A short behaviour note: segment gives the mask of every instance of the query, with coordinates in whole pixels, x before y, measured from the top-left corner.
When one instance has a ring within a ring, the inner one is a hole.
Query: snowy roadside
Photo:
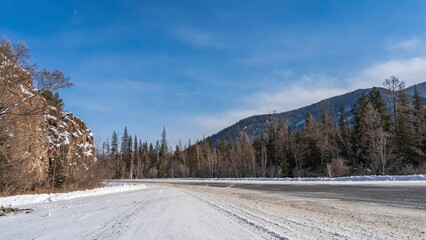
[[[76,191],[65,193],[38,194],[19,195],[7,197],[0,198],[0,206],[10,207],[14,207],[24,205],[52,202],[63,200],[68,200],[85,197],[95,196],[121,192],[132,191],[146,188],[146,185],[140,184],[134,184],[112,183],[107,183],[104,187],[87,190]]]
[[[0,219],[0,239],[172,239],[176,240],[185,239],[336,239],[425,239],[426,211],[422,208],[412,208],[399,204],[399,197],[392,204],[370,200],[371,191],[378,194],[388,191],[394,196],[395,191],[391,188],[384,189],[367,186],[355,188],[343,186],[334,186],[340,189],[348,189],[349,193],[360,189],[362,195],[367,194],[364,202],[356,194],[351,198],[344,194],[345,200],[341,201],[335,191],[322,191],[326,194],[321,197],[321,191],[330,188],[318,185],[314,186],[314,192],[310,191],[305,195],[294,194],[293,190],[282,192],[265,190],[259,191],[254,188],[243,189],[216,182],[218,187],[209,187],[210,184],[151,184],[144,190],[122,192],[95,196],[87,198],[78,198],[64,201],[37,203],[26,206],[34,210],[29,214],[9,214]],[[403,186],[404,192],[410,199],[410,194],[418,195],[425,192],[423,186]],[[313,186],[294,185],[289,187],[299,189],[303,192]],[[411,202],[415,203],[419,198],[414,198]],[[126,182],[118,182],[119,186]],[[143,185],[141,181],[135,185]],[[251,181],[255,186],[257,181]]]
[[[159,182],[212,182],[235,183],[245,183],[249,184],[251,183],[274,184],[327,184],[350,185],[356,184],[357,185],[363,184],[370,185],[393,185],[397,186],[404,185],[426,185],[426,175],[405,175],[401,176],[393,175],[384,175],[379,176],[373,175],[367,176],[356,176],[332,178],[321,177],[315,178],[177,178],[155,179],[129,179],[111,180],[115,182]]]

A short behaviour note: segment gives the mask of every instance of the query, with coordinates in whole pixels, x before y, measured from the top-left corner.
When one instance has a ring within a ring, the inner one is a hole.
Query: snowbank
[[[222,182],[247,183],[258,183],[281,184],[328,184],[377,184],[384,185],[382,184],[399,185],[403,184],[416,185],[426,185],[426,175],[379,175],[381,176],[373,175],[367,176],[355,176],[332,178],[323,177],[313,178],[183,178],[175,179],[177,178],[161,179],[140,179],[139,181],[147,182],[151,181],[178,182]],[[113,180],[117,182],[122,181],[132,181],[136,182],[139,180]]]
[[[65,193],[38,194],[23,195],[19,195],[7,197],[0,198],[0,206],[15,207],[15,206],[33,204],[73,199],[85,197],[115,193],[121,192],[132,191],[146,188],[146,185],[140,184],[120,184],[108,183],[106,186],[99,188],[89,190],[77,191]]]

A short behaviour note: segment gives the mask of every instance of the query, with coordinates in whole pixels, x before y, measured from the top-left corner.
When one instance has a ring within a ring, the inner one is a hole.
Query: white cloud
[[[424,41],[422,38],[415,36],[410,37],[410,38],[402,40],[388,40],[388,46],[389,50],[408,51],[418,49],[422,47],[423,47]]]
[[[240,107],[212,115],[199,116],[191,119],[201,129],[203,129],[205,134],[212,134],[242,119],[255,115],[268,113],[274,111],[280,112],[292,110],[312,104],[322,100],[361,88],[369,88],[375,86],[381,87],[384,79],[393,75],[406,82],[406,86],[410,86],[416,83],[420,83],[426,81],[426,58],[415,57],[417,58],[394,60],[376,64],[372,66],[353,73],[349,73],[347,79],[340,80],[334,77],[330,76],[314,74],[301,76],[296,83],[289,85],[275,85],[274,88],[268,87],[269,90],[264,90],[245,96]]]
[[[356,74],[354,78],[349,78],[347,81],[351,89],[364,88],[368,88],[374,86],[382,86],[382,83],[386,77],[395,76],[406,83],[406,86],[410,86],[414,84],[419,83],[426,81],[426,58],[416,57],[415,58],[395,60],[391,60],[386,62],[377,64],[363,70]]]

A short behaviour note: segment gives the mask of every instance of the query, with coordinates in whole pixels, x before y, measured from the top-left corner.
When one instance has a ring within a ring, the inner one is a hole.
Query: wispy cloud
[[[199,95],[200,93],[196,91],[190,91],[188,92],[180,92],[176,93],[176,96],[186,96],[195,95]]]
[[[281,84],[275,85],[275,88],[268,88],[268,90],[262,90],[243,97],[241,106],[219,113],[196,117],[191,119],[202,129],[203,129],[209,134],[216,132],[242,119],[253,115],[269,113],[273,111],[282,112],[306,106],[322,100],[328,98],[361,88],[369,88],[375,86],[381,86],[384,79],[393,75],[406,82],[407,86],[426,81],[426,58],[417,57],[408,59],[392,60],[375,64],[373,66],[348,74],[348,77],[342,80],[335,77],[319,74],[313,74],[300,76],[295,83],[289,85]]]
[[[209,32],[184,25],[176,25],[171,31],[172,35],[173,35],[180,40],[191,45],[195,47],[202,48],[214,48],[221,49],[227,47],[223,39],[219,34],[215,33]]]
[[[426,58],[420,57],[415,57],[415,58],[392,60],[385,62],[376,64],[368,68],[362,70],[355,75],[355,77],[349,78],[346,80],[349,84],[349,88],[353,89],[362,88],[366,88],[374,86],[382,86],[382,83],[386,77],[395,76],[406,83],[407,87],[408,86],[426,81]]]
[[[397,50],[408,51],[418,49],[424,47],[426,47],[425,44],[424,39],[421,38],[417,36],[412,36],[408,38],[400,40],[390,39],[388,41],[388,46],[389,50]]]

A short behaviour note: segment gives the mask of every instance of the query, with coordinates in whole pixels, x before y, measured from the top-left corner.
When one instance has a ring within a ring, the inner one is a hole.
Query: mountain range
[[[341,95],[326,99],[308,106],[285,112],[269,114],[256,115],[243,119],[211,136],[211,140],[214,144],[219,140],[230,138],[233,142],[238,136],[241,131],[245,132],[252,140],[262,135],[267,135],[268,128],[271,122],[275,120],[283,120],[290,128],[295,129],[302,126],[306,118],[306,114],[308,107],[310,112],[315,119],[320,119],[321,115],[323,111],[329,111],[334,116],[338,116],[341,104],[345,105],[344,106],[349,120],[354,117],[351,111],[352,107],[361,96],[363,94],[368,94],[373,88],[369,88],[367,89],[360,89]],[[391,109],[392,98],[389,90],[382,88],[378,88],[381,93],[383,98],[389,109]],[[425,104],[426,104],[426,82],[417,84],[417,88]],[[414,86],[411,86],[405,89],[408,96],[414,96]]]

